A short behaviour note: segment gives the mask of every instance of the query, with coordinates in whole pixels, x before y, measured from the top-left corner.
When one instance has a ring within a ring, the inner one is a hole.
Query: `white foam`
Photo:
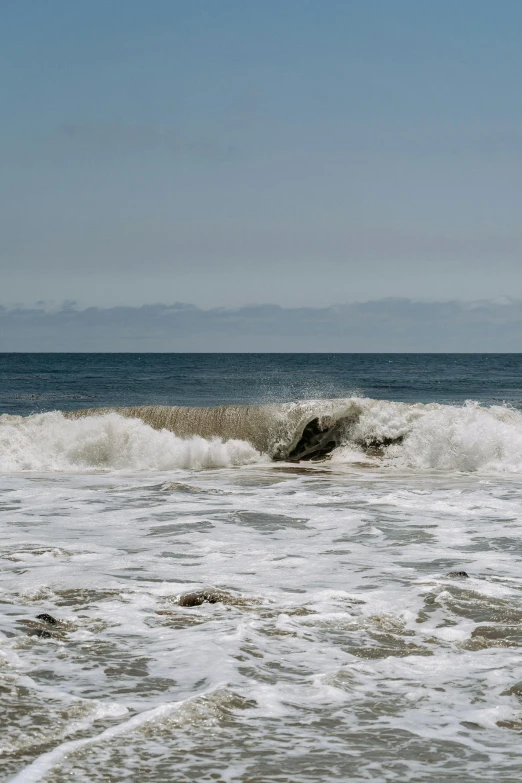
[[[393,458],[406,466],[421,469],[432,469],[491,472],[522,472],[522,415],[517,411],[499,406],[484,408],[475,403],[470,403],[463,407],[442,406],[438,409],[428,411],[418,419],[402,445],[396,449]]]
[[[129,419],[114,413],[77,419],[67,419],[59,411],[25,417],[0,415],[0,472],[38,471],[81,472],[87,470],[112,470],[116,469],[147,470],[192,469],[227,467],[263,461],[261,456],[248,442],[236,440],[207,439],[195,436],[183,439],[166,430],[157,431],[138,419]]]
[[[409,404],[375,400],[358,400],[361,411],[357,424],[350,431],[345,445],[336,450],[333,457],[334,462],[354,462],[361,457],[353,448],[353,442],[364,443],[386,439],[404,438],[402,443],[388,447],[383,465],[419,470],[435,470],[494,473],[522,473],[522,413],[507,406],[482,407],[476,402],[469,402],[462,406],[431,404]]]
[[[411,767],[401,770],[401,781],[422,780],[427,752],[437,754],[442,771],[451,767],[462,780],[509,776],[513,768],[513,739],[520,713],[518,696],[506,692],[522,678],[519,638],[491,639],[484,650],[473,634],[478,625],[518,624],[521,590],[519,559],[521,482],[501,478],[485,481],[473,474],[435,476],[391,470],[342,472],[256,468],[237,471],[203,471],[173,483],[167,475],[5,476],[4,553],[63,551],[71,558],[39,557],[2,561],[0,587],[10,610],[4,613],[2,647],[16,649],[22,671],[35,677],[18,696],[20,707],[6,728],[17,755],[7,760],[16,781],[36,781],[70,777],[79,781],[165,779],[164,758],[175,758],[177,776],[189,779],[200,777],[201,742],[224,780],[269,775],[263,760],[277,757],[283,736],[285,746],[314,757],[316,770],[338,764],[341,779],[385,779],[390,764],[399,764],[413,747]],[[86,735],[67,735],[85,715],[70,708],[71,701],[87,697],[102,705],[118,704],[140,715],[106,734],[95,725],[85,746],[67,742]],[[208,584],[241,595],[245,604],[179,607],[176,595]],[[195,701],[189,709],[160,706],[223,682],[233,697],[222,707]],[[60,622],[55,639],[38,638],[25,633],[42,611]],[[347,734],[360,737],[353,763],[343,753]],[[292,779],[302,782],[314,772],[296,766]],[[471,577],[460,580],[445,575],[463,568]],[[54,683],[65,696],[42,689],[42,682]],[[466,748],[480,751],[476,765]],[[153,759],[143,774],[143,758]],[[390,741],[380,746],[383,729]],[[153,719],[141,729],[134,722]],[[163,748],[156,762],[153,750]]]

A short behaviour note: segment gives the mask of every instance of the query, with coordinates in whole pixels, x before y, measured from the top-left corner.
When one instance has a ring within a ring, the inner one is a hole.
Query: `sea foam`
[[[354,462],[357,458],[354,443],[360,448],[366,443],[392,441],[392,445],[385,449],[379,462],[384,466],[420,470],[435,470],[469,472],[522,473],[522,413],[507,406],[483,407],[471,400],[462,406],[435,404],[411,404],[373,400],[360,400],[361,410],[356,424],[350,431],[346,443],[335,451],[332,458],[335,462]]]
[[[522,473],[522,412],[506,406],[484,407],[473,401],[461,406],[437,404],[412,404],[364,398],[349,398],[336,400],[313,400],[269,406],[226,406],[210,409],[157,407],[43,413],[25,417],[0,415],[0,472],[33,471],[154,470],[222,468],[276,460],[329,459],[332,466],[370,461],[376,467],[401,469],[496,473]]]
[[[117,470],[122,469],[145,470],[194,469],[228,467],[254,463],[264,458],[246,441],[232,439],[225,442],[219,438],[204,438],[196,436],[181,438],[166,430],[155,430],[139,419],[130,419],[113,412],[79,419],[67,419],[59,411],[23,417],[4,415],[0,417],[0,471],[7,472],[34,471],[48,471],[79,472],[87,470]]]

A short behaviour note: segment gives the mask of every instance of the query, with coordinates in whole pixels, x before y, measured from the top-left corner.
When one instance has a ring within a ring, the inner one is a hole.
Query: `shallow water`
[[[522,729],[522,600],[520,518],[522,495],[518,481],[460,475],[396,473],[365,469],[322,467],[249,466],[235,469],[162,474],[14,475],[3,479],[1,690],[1,708],[9,726],[2,739],[3,770],[15,780],[288,781],[347,780],[468,781],[495,776],[504,781],[519,780],[522,763],[518,734]],[[222,588],[232,601],[183,608],[176,602],[181,593],[204,586]],[[35,619],[43,611],[57,619],[55,627]],[[470,577],[449,577],[448,572],[465,570]]]
[[[420,390],[411,384],[402,403],[359,398],[360,417],[346,444],[335,450],[330,460],[312,463],[274,463],[247,443],[180,437],[116,415],[67,421],[57,412],[20,420],[0,415],[0,715],[0,779],[60,783],[71,781],[240,781],[244,783],[307,783],[325,781],[465,782],[481,779],[518,783],[522,773],[522,571],[522,415],[512,394],[505,408],[489,377],[489,408],[462,404],[418,406]],[[359,447],[365,436],[401,434],[405,439],[376,458]],[[101,404],[116,405],[132,402],[109,375]],[[97,395],[98,376],[89,384],[79,373],[67,393]],[[184,606],[179,597],[192,592],[214,601]],[[518,359],[502,365],[516,386]],[[469,373],[468,396],[480,398]],[[10,414],[29,413],[13,406]],[[471,369],[480,377],[480,362]]]

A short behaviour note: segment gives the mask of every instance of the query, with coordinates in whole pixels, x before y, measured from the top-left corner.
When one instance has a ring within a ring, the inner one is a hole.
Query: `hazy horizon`
[[[189,303],[151,304],[134,307],[81,307],[71,301],[58,306],[41,302],[31,307],[0,307],[0,352],[261,352],[336,353],[467,352],[518,353],[522,344],[522,300],[506,298],[471,302],[453,301],[418,301],[407,299],[388,299],[340,304],[322,308],[285,308],[275,304],[251,305],[235,308],[201,308]]]

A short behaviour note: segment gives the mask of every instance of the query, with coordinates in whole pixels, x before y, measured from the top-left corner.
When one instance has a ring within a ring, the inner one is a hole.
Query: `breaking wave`
[[[460,406],[436,404],[412,404],[360,398],[350,398],[255,406],[223,406],[211,408],[195,408],[152,406],[43,413],[25,417],[0,415],[0,472],[113,470],[117,469],[154,470],[217,468],[281,460],[293,462],[330,459],[333,464],[365,463],[383,467],[422,470],[497,472],[522,472],[522,413],[507,406],[484,407],[472,401]]]
[[[139,419],[128,419],[115,412],[78,419],[68,419],[60,411],[23,417],[0,415],[0,471],[8,472],[31,471],[55,471],[116,470],[120,469],[143,470],[196,469],[227,467],[257,462],[264,458],[248,442],[232,439],[225,442],[218,438],[207,439],[196,436],[181,438],[166,430],[157,431]]]

